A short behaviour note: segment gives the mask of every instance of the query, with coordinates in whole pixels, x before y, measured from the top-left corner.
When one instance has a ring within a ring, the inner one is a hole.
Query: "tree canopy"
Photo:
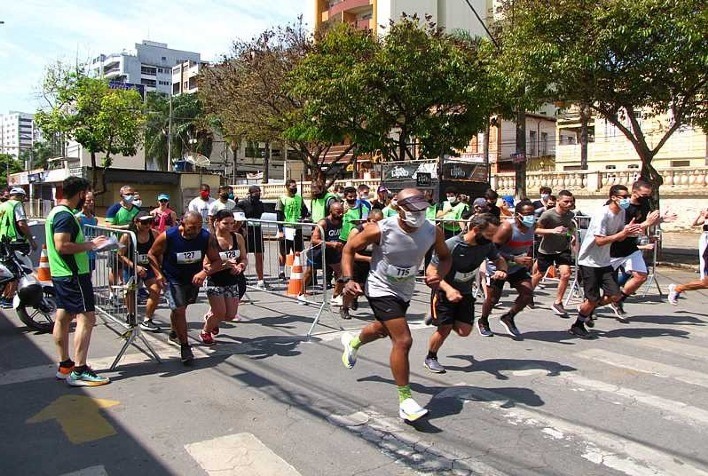
[[[141,95],[133,90],[110,89],[107,80],[92,78],[86,75],[80,67],[74,68],[58,63],[47,70],[42,87],[42,94],[45,104],[35,115],[35,121],[45,135],[50,136],[56,134],[74,140],[83,146],[91,155],[91,166],[95,171],[97,164],[97,154],[103,154],[101,166],[105,168],[111,165],[112,155],[121,154],[128,156],[136,154],[138,148],[143,142],[144,109]],[[99,190],[96,183],[98,175],[94,173],[93,187],[96,193],[104,193],[105,183]]]
[[[511,82],[532,92],[537,100],[563,100],[586,104],[625,135],[632,144],[642,162],[642,175],[658,188],[663,179],[650,163],[672,134],[682,126],[696,126],[708,131],[707,81],[708,75],[708,20],[705,2],[700,0],[669,1],[662,0],[552,0],[541,4],[533,0],[515,0],[507,4],[500,26],[500,42],[503,48],[499,63]],[[658,140],[648,140],[647,126],[659,129]]]

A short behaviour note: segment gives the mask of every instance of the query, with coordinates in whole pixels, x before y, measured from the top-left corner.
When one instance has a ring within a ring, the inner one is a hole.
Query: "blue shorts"
[[[123,268],[123,283],[127,283],[131,277],[135,276],[135,271],[131,268]],[[148,265],[149,266],[143,266],[147,269],[145,278],[138,278],[144,282],[153,279],[156,277],[152,267]]]
[[[94,293],[92,284],[90,274],[82,274],[82,275],[66,277],[52,277],[52,282],[54,287],[56,300],[58,309],[62,309],[71,314],[75,314],[95,311]]]
[[[169,282],[165,291],[165,295],[170,309],[173,310],[184,308],[191,304],[195,304],[197,300],[200,288],[192,284],[182,284]]]

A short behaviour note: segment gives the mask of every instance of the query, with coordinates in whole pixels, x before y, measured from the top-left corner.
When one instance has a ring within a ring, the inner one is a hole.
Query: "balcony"
[[[331,1],[328,16],[330,18],[342,13],[364,13],[372,9],[372,4],[370,0],[343,0],[337,3]]]

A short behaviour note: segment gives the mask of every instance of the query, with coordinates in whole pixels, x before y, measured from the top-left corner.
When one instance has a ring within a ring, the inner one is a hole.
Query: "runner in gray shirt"
[[[533,268],[532,277],[532,288],[536,287],[546,274],[549,268],[557,265],[559,269],[559,280],[556,298],[550,309],[555,313],[564,318],[569,317],[563,305],[563,298],[568,286],[571,275],[571,267],[573,263],[571,248],[575,238],[575,230],[574,215],[571,210],[574,200],[572,193],[566,190],[561,190],[558,195],[555,207],[542,213],[535,231],[541,238],[536,261]]]
[[[642,229],[641,225],[633,219],[625,226],[624,210],[630,205],[629,193],[627,187],[620,185],[613,185],[610,190],[608,202],[599,213],[593,216],[580,249],[578,262],[580,275],[582,279],[585,299],[578,309],[578,318],[568,331],[572,334],[585,339],[595,337],[586,329],[584,323],[593,328],[592,312],[599,306],[618,301],[622,296],[611,264],[610,247],[611,243],[623,240],[630,236],[640,233]],[[602,289],[604,296],[599,295]]]
[[[366,293],[376,321],[366,326],[356,338],[348,333],[342,336],[344,351],[342,358],[343,364],[350,369],[355,365],[358,350],[360,346],[386,336],[390,337],[393,345],[390,359],[392,372],[399,393],[399,416],[407,421],[414,421],[426,415],[428,410],[420,406],[412,397],[409,382],[410,373],[408,356],[412,343],[411,333],[405,315],[413,294],[418,267],[429,249],[434,246],[440,262],[437,273],[428,274],[425,279],[428,286],[435,289],[449,269],[452,258],[445,244],[442,230],[428,221],[425,214],[429,204],[419,190],[410,188],[401,190],[397,196],[398,215],[368,226],[348,241],[342,252],[342,277],[338,280],[345,285],[344,292],[351,296],[362,295],[362,287],[352,279],[355,253],[373,244],[371,269],[366,286]]]
[[[438,362],[437,353],[452,330],[462,337],[470,335],[474,318],[474,301],[472,284],[480,264],[486,259],[495,262],[497,268],[493,279],[506,279],[507,265],[505,259],[501,258],[492,240],[500,224],[499,219],[489,213],[482,213],[469,219],[466,233],[455,236],[447,240],[446,244],[452,256],[452,266],[439,287],[431,291],[431,310],[432,322],[437,328],[430,339],[424,366],[433,373],[445,373],[445,368]],[[425,272],[429,275],[437,274],[440,261],[436,254]]]

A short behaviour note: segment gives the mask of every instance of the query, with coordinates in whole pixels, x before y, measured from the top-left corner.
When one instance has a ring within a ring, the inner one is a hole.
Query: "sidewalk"
[[[687,266],[698,269],[698,242],[700,233],[696,232],[665,232],[663,235],[663,244],[661,252],[659,256],[659,265],[670,266],[677,265],[682,267]]]

